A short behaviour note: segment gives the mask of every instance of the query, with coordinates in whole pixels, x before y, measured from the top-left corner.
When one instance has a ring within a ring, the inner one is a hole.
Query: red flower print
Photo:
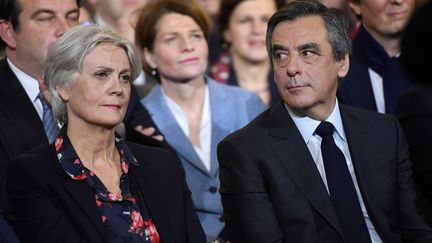
[[[121,161],[121,167],[124,173],[128,173],[128,169],[129,167],[128,163],[127,163],[123,161]]]
[[[78,158],[74,160],[73,164],[80,164],[80,160]]]
[[[122,148],[120,151],[121,156],[122,155],[124,155],[124,150]]]
[[[155,226],[152,220],[150,219],[145,221],[144,222],[144,223],[149,233],[149,236],[152,243],[158,243],[160,242],[160,238],[157,231]]]
[[[113,201],[118,201],[120,198],[121,197],[115,194],[110,192],[108,195],[108,198]]]
[[[90,175],[93,177],[95,175],[93,171],[90,171]]]
[[[106,218],[106,216],[101,216],[103,224],[104,222],[105,224]]]
[[[86,179],[86,174],[84,173],[76,176],[72,176],[72,179],[77,180],[81,180]]]
[[[131,201],[129,202],[136,203],[137,202],[137,198],[133,196],[127,196],[126,195],[125,200]]]
[[[57,153],[62,147],[63,143],[63,139],[62,137],[58,137],[57,139],[56,137],[55,144],[55,149]]]
[[[99,199],[97,195],[98,194],[95,194],[95,198],[97,206],[100,206],[98,207],[102,206],[102,203]]]
[[[131,214],[132,223],[130,228],[129,232],[134,231],[138,234],[144,230],[144,222],[139,211],[132,211]]]

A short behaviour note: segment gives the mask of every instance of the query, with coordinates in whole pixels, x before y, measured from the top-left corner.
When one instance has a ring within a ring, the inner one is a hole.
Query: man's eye
[[[53,20],[55,17],[56,16],[48,15],[46,16],[39,16],[36,18],[39,22],[40,21],[44,22]]]
[[[274,54],[274,58],[277,60],[283,60],[289,57],[288,56],[285,52],[275,52]]]
[[[305,62],[310,63],[316,61],[319,55],[315,52],[310,50],[305,50],[301,52],[301,57]]]

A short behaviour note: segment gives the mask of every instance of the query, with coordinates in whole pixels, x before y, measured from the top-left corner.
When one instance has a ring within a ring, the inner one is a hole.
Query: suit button
[[[212,193],[216,193],[217,191],[217,187],[211,186],[209,189],[210,192]]]

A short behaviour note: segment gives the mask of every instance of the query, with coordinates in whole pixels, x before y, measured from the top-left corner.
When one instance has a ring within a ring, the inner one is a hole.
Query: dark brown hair
[[[157,32],[156,27],[159,20],[165,15],[171,13],[176,13],[188,16],[192,18],[196,22],[203,32],[206,40],[210,31],[210,18],[197,2],[194,0],[162,0],[149,3],[145,7],[138,11],[139,16],[135,28],[135,42],[138,48],[142,51],[146,48],[152,51]],[[150,74],[152,70],[150,66],[143,60],[143,68],[146,73]]]

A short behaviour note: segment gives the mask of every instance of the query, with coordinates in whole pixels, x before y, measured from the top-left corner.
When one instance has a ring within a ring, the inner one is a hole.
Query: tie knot
[[[332,123],[326,121],[322,121],[319,125],[315,131],[315,133],[322,137],[330,135],[333,135],[334,125],[333,127]]]

